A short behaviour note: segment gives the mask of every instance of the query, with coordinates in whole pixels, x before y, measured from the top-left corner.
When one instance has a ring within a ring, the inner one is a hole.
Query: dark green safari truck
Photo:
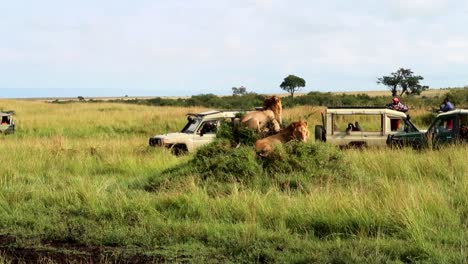
[[[387,145],[391,147],[399,147],[408,146],[419,149],[429,146],[437,148],[444,145],[451,144],[459,144],[468,143],[468,109],[458,109],[438,114],[435,120],[432,122],[427,131],[420,130],[416,132],[402,133],[398,133],[393,135],[389,135],[387,139]]]
[[[11,134],[15,132],[15,124],[13,120],[13,117],[14,111],[0,111],[0,119],[1,117],[0,124],[0,134]]]

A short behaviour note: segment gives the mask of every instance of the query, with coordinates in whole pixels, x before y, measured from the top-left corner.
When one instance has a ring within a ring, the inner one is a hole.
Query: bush
[[[223,122],[219,128],[217,132],[216,138],[221,139],[225,139],[230,141],[232,146],[243,145],[251,146],[255,144],[255,142],[261,137],[253,130],[239,125],[234,122]]]
[[[204,179],[211,177],[221,181],[233,182],[234,181],[244,182],[262,173],[260,165],[257,163],[255,154],[250,147],[246,147],[232,148],[230,140],[223,139],[204,146],[199,149],[190,163],[196,172]]]
[[[268,174],[289,173],[301,173],[306,174],[310,177],[325,175],[333,175],[337,172],[342,172],[345,166],[342,152],[334,146],[327,144],[321,144],[305,143],[298,141],[292,141],[282,145],[277,145],[269,156],[261,160],[264,169]]]
[[[446,95],[454,104],[456,108],[467,108],[468,106],[468,87],[466,87],[462,89],[454,89],[449,91]]]

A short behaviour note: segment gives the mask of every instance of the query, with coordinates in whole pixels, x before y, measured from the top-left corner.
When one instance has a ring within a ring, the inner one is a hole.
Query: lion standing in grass
[[[264,100],[263,110],[255,111],[247,113],[240,121],[243,126],[254,129],[258,132],[268,132],[269,123],[271,122],[275,133],[279,132],[281,127],[282,121],[282,108],[281,99],[277,96],[273,96]]]
[[[292,123],[287,127],[279,132],[279,133],[256,141],[255,146],[256,152],[261,156],[265,157],[269,155],[273,150],[275,144],[280,144],[288,142],[292,140],[298,140],[303,142],[307,142],[309,137],[309,131],[307,126],[307,122],[301,120]]]

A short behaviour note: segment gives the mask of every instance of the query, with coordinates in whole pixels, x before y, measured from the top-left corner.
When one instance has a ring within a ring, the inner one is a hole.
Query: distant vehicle
[[[409,146],[418,149],[426,147],[430,145],[437,148],[443,145],[468,143],[468,109],[457,109],[450,111],[441,113],[437,115],[436,119],[432,122],[427,131],[423,130],[409,133],[397,133],[388,137],[387,144],[391,147],[396,147]]]
[[[14,111],[0,111],[1,122],[0,123],[0,133],[7,134],[13,134],[15,131],[15,124],[13,118]]]
[[[171,149],[173,154],[178,155],[188,152],[193,152],[198,148],[213,141],[216,137],[216,133],[222,122],[233,122],[239,112],[240,111],[227,111],[213,110],[210,111],[194,114],[193,113],[187,114],[187,118],[188,122],[182,130],[181,132],[170,133],[161,135],[157,135],[149,138],[149,145],[155,147],[165,147]]]
[[[398,133],[408,133],[418,131],[416,127],[411,122],[406,114],[402,112],[381,107],[328,107],[324,116],[322,112],[322,125],[315,125],[315,137],[316,141],[324,141],[342,147],[357,147],[386,146],[387,136]]]

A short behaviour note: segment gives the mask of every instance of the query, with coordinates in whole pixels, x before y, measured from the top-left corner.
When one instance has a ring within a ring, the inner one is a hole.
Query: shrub
[[[446,95],[446,97],[450,98],[450,99],[454,104],[456,108],[464,108],[468,107],[468,87],[464,87],[463,89],[454,89],[449,91]]]
[[[251,148],[247,147],[232,148],[230,140],[223,139],[204,146],[199,149],[192,160],[191,164],[197,173],[204,179],[211,177],[213,177],[219,180],[228,182],[237,181],[242,182],[247,181],[251,178],[262,173],[260,165],[257,163],[255,155]]]
[[[216,138],[221,139],[225,139],[230,141],[232,146],[242,145],[253,146],[255,143],[261,136],[253,130],[242,126],[237,122],[223,122],[219,128],[217,132]],[[242,118],[243,114],[240,114],[236,116],[239,120]]]
[[[261,160],[264,169],[268,174],[289,173],[297,172],[309,175],[311,177],[325,175],[334,175],[336,172],[341,173],[346,165],[343,159],[343,153],[334,146],[327,144],[321,144],[305,143],[297,141],[292,141],[282,145],[277,145],[269,156]]]

